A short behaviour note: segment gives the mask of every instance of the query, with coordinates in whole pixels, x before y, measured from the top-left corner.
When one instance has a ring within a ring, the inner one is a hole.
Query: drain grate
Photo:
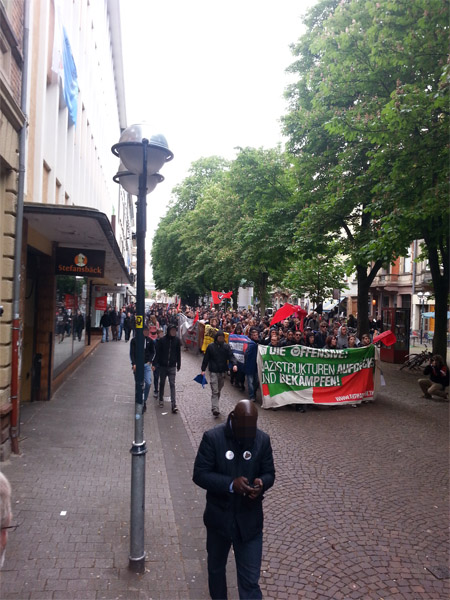
[[[440,580],[446,579],[450,579],[450,571],[449,567],[445,566],[434,566],[432,567],[425,567],[433,576]]]

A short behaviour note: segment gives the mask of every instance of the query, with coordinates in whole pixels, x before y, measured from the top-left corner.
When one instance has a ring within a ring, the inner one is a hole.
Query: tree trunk
[[[357,303],[357,335],[360,340],[363,333],[369,333],[370,328],[369,323],[368,305],[370,285],[367,274],[367,267],[363,266],[356,267],[357,277],[357,286],[358,290]]]
[[[443,255],[443,267],[441,272],[438,249],[434,246],[427,244],[427,248],[430,270],[432,278],[435,300],[435,329],[433,339],[433,353],[441,355],[446,363],[447,341],[447,319],[448,301],[449,279],[448,254],[440,248]]]
[[[257,286],[260,302],[260,314],[262,318],[265,314],[266,304],[267,287],[268,281],[268,273],[263,271],[260,275],[258,283],[258,288]]]
[[[369,273],[366,265],[360,265],[356,266],[358,292],[357,303],[357,308],[358,312],[357,319],[357,335],[360,340],[363,333],[369,333],[370,326],[369,325],[369,295],[370,287],[375,277],[382,265],[382,262],[378,260],[373,265]]]

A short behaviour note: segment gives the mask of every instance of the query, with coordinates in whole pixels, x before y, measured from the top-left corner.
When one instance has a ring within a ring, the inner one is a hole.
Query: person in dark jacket
[[[152,364],[155,357],[155,345],[153,340],[149,336],[149,330],[148,326],[144,326],[143,330],[144,336],[144,399],[143,412],[146,412],[146,404],[151,385]],[[130,347],[130,357],[133,373],[136,374],[136,339],[135,337],[131,340]]]
[[[117,311],[115,306],[111,311],[110,314],[111,329],[112,337],[112,341],[118,341],[118,328],[120,324],[120,316]]]
[[[319,325],[319,330],[315,335],[315,339],[316,347],[318,348],[322,348],[325,346],[327,337],[328,337],[328,326],[326,322],[327,321],[321,321]]]
[[[252,328],[249,333],[251,342],[248,345],[244,355],[244,367],[247,380],[249,399],[256,402],[256,393],[259,386],[258,370],[257,363],[259,339],[259,333],[256,328]]]
[[[132,316],[130,312],[127,312],[124,322],[123,328],[125,333],[125,341],[128,342],[130,338],[130,335],[132,327]]]
[[[443,399],[447,399],[448,395],[445,389],[449,384],[449,370],[441,355],[434,355],[429,365],[424,368],[424,375],[429,375],[429,379],[420,379],[418,382],[424,394],[424,398],[431,399],[434,394],[435,395]]]
[[[83,315],[79,309],[78,308],[76,315],[74,319],[73,330],[74,328],[74,336],[76,335],[78,339],[78,341],[81,341],[82,333],[85,326],[85,323]]]
[[[206,506],[203,517],[207,531],[208,579],[211,599],[227,598],[226,566],[230,548],[233,544],[237,572],[239,599],[262,598],[259,582],[262,552],[263,524],[262,495],[274,484],[275,472],[272,449],[269,436],[257,428],[258,410],[250,400],[241,400],[229,415],[227,422],[204,433],[194,464],[193,479],[195,484],[206,490]]]
[[[176,334],[178,328],[173,324],[169,324],[166,335],[158,340],[156,347],[156,354],[153,365],[153,370],[159,369],[159,406],[163,407],[165,381],[168,376],[170,388],[172,413],[175,414],[179,411],[176,402],[176,393],[175,382],[176,372],[180,370],[181,366],[181,346],[180,341]]]
[[[229,344],[225,343],[225,339],[224,332],[220,330],[215,334],[214,341],[207,346],[203,359],[201,367],[202,375],[205,375],[206,368],[209,366],[210,375],[211,397],[211,408],[212,414],[216,417],[220,416],[219,406],[220,394],[224,384],[226,374],[228,370],[228,363],[233,364],[232,371],[237,372],[238,368],[236,359]]]
[[[109,328],[111,324],[111,322],[110,315],[108,310],[105,310],[103,315],[102,316],[100,321],[100,325],[102,328],[102,338],[101,343],[108,342],[109,340]]]

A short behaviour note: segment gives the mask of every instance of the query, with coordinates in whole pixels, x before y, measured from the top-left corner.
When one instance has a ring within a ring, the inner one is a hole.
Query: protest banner
[[[252,341],[246,335],[230,334],[229,337],[228,342],[237,361],[239,370],[242,371],[244,370],[244,365],[245,359],[244,355],[249,343]]]
[[[179,316],[178,334],[183,347],[188,348],[198,349],[198,341],[199,329],[198,322],[193,319],[189,318],[181,312]]]
[[[258,367],[262,393],[262,408],[280,407],[289,404],[318,404],[322,405],[353,404],[359,403],[364,399],[372,398],[374,394],[375,350],[373,345],[361,348],[337,350],[319,349],[296,345],[282,347],[258,346]]]

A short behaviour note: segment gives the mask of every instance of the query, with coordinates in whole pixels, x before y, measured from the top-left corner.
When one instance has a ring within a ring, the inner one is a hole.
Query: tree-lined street
[[[292,41],[292,62],[286,66],[294,81],[286,88],[287,112],[280,116],[287,148],[237,148],[237,157],[229,162],[215,155],[194,161],[187,178],[174,189],[172,204],[157,228],[151,254],[156,287],[181,296],[190,304],[213,289],[233,289],[236,298],[239,285],[253,285],[263,313],[271,286],[286,288],[298,297],[306,295],[323,303],[332,288],[344,290],[344,273],[353,274],[357,284],[358,335],[368,330],[371,285],[384,268],[387,274],[398,258],[411,256],[412,244],[419,243],[412,259],[429,262],[426,280],[417,285],[432,294],[435,305],[434,353],[445,355],[447,340],[447,317],[449,277],[448,131],[449,127],[448,0],[379,1],[321,0],[312,6],[304,20],[307,32]]]

